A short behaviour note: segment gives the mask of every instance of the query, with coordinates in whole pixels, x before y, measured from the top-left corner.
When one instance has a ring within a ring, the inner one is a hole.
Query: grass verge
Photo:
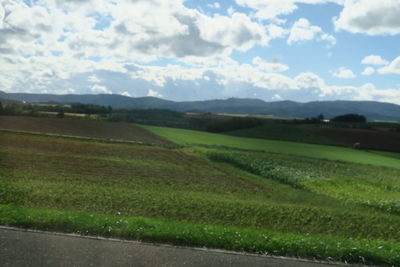
[[[219,248],[238,251],[244,251],[256,253],[340,261],[351,263],[394,265],[400,264],[400,244],[386,241],[357,239],[349,239],[324,235],[305,235],[286,233],[280,233],[260,230],[212,225],[149,219],[139,217],[107,216],[94,213],[61,211],[24,208],[13,205],[0,205],[0,224],[4,225],[45,230],[72,232],[88,235],[99,235],[109,237],[116,237],[146,241],[168,243],[176,245],[204,246],[212,248]]]

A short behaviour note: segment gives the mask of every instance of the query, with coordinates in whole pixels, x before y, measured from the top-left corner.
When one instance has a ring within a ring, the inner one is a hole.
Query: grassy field
[[[228,147],[234,148],[255,150],[301,156],[339,161],[349,162],[396,168],[400,169],[400,160],[382,155],[348,148],[321,145],[282,141],[258,139],[254,138],[246,138],[195,131],[163,127],[147,126],[142,127],[171,141],[181,145],[202,145]]]
[[[211,153],[233,153],[228,150],[201,148],[189,148],[177,149],[142,145],[109,143],[17,133],[0,133],[0,223],[9,225],[115,236],[181,244],[196,245],[283,255],[336,259],[358,262],[400,263],[399,254],[400,231],[395,225],[400,225],[400,217],[395,213],[367,205],[355,198],[339,197],[333,194],[323,194],[312,189],[313,183],[304,183],[304,187],[298,187],[270,175],[256,172],[214,159],[209,160]],[[382,181],[389,181],[387,185],[395,184],[395,177],[399,176],[399,170],[318,160],[301,160],[297,157],[264,153],[255,153],[259,157],[270,158],[282,165],[286,165],[290,175],[298,173],[320,180],[330,180],[337,169],[355,168],[348,175],[361,169],[365,170],[353,180],[369,177],[371,181],[376,173],[383,173]],[[235,152],[240,156],[254,153]],[[374,248],[368,248],[364,244],[374,244]],[[339,172],[338,179],[344,174]]]
[[[400,171],[395,169],[382,167],[367,167],[362,165],[311,159],[309,158],[299,158],[295,156],[287,155],[279,155],[267,153],[235,152],[227,152],[215,151],[213,152],[208,152],[208,157],[212,160],[229,163],[237,167],[258,175],[295,187],[348,202],[356,203],[382,210],[386,212],[400,215],[400,182],[399,184]]]
[[[31,117],[15,116],[0,116],[0,129],[27,131],[42,133],[58,134],[62,135],[79,136],[96,138],[120,140],[133,141],[158,144],[170,144],[172,143],[154,134],[152,134],[140,127],[138,127],[128,123],[115,123],[100,121],[77,119],[67,119]]]
[[[252,252],[383,265],[400,265],[400,212],[398,199],[400,199],[399,169],[387,167],[400,161],[394,157],[335,147],[234,137],[200,132],[154,127],[144,127],[186,147],[109,142],[14,132],[0,132],[0,224],[23,227],[127,238],[184,245],[202,246]],[[243,151],[217,147],[216,145],[268,151],[271,147],[282,154],[267,152]],[[360,159],[364,161],[378,159],[383,166],[355,164]],[[338,159],[342,153],[349,158],[347,163],[342,159],[332,161],[318,158]],[[198,143],[214,147],[190,145]],[[66,123],[74,120],[58,119]]]

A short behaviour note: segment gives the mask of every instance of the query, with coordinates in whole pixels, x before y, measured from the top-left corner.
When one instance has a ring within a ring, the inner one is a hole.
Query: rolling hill
[[[357,113],[366,116],[369,121],[381,120],[384,121],[400,121],[400,106],[395,104],[370,101],[320,101],[304,103],[289,101],[266,102],[259,99],[246,99],[232,98],[221,100],[189,101],[178,102],[152,97],[140,97],[136,98],[119,95],[109,95],[105,94],[91,95],[75,95],[71,94],[67,95],[38,94],[18,93],[6,93],[0,91],[0,99],[33,102],[77,103],[111,106],[115,108],[148,109],[167,109],[187,112],[191,111],[221,113],[248,114],[266,114],[278,116],[301,118],[316,116],[322,114],[327,118],[331,118],[338,115],[349,113]]]

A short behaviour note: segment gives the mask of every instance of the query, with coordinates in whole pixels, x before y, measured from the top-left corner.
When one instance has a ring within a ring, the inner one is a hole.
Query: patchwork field
[[[170,144],[172,143],[154,134],[152,134],[140,127],[127,123],[114,123],[101,121],[77,119],[67,119],[31,117],[17,116],[0,116],[0,129],[14,130],[66,135],[118,140],[134,141],[139,142],[159,144]]]
[[[243,138],[156,127],[145,127],[176,143],[190,146],[180,147],[120,143],[13,132],[0,132],[0,224],[5,225],[109,236],[185,245],[203,246],[251,252],[383,265],[400,265],[400,212],[398,199],[400,199],[399,166],[395,167],[399,160],[391,154],[375,154],[335,147]],[[380,159],[375,166],[356,164],[357,158],[364,161]],[[338,157],[344,153],[348,162],[340,159],[333,161],[317,158]],[[260,150],[260,152],[218,147],[218,145]],[[283,151],[282,155],[263,151],[272,150]],[[194,146],[190,144],[202,144],[214,146]],[[292,144],[305,145],[298,148]],[[71,120],[58,119],[66,123]]]
[[[282,141],[240,137],[232,136],[180,129],[151,126],[141,126],[146,129],[167,139],[175,143],[182,145],[200,145],[226,147],[242,149],[254,150],[309,157],[314,158],[340,161],[390,167],[400,169],[400,160],[393,157],[389,157],[384,155],[363,151],[348,148],[295,142]]]

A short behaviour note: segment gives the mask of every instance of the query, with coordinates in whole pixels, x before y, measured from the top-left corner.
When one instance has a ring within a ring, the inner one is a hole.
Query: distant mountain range
[[[395,104],[370,101],[320,101],[304,103],[289,101],[266,102],[258,99],[251,99],[231,98],[224,100],[189,101],[179,102],[171,101],[153,97],[142,97],[136,98],[119,95],[100,94],[96,95],[75,95],[71,94],[67,95],[38,94],[20,93],[7,93],[0,91],[0,101],[23,101],[35,103],[46,103],[50,102],[66,104],[75,103],[90,104],[108,106],[115,108],[144,109],[168,109],[177,111],[194,112],[228,113],[241,114],[265,114],[277,116],[300,118],[311,117],[322,114],[327,118],[331,118],[335,116],[350,113],[355,113],[365,115],[370,122],[376,120],[391,121],[400,121],[400,106]]]

